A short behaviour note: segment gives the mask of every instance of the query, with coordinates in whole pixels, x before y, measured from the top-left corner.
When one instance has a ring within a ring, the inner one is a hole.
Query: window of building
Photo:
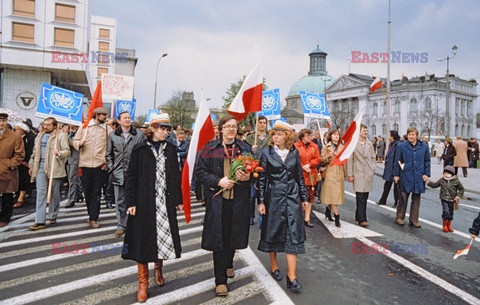
[[[100,78],[102,74],[108,74],[108,68],[104,68],[100,67],[97,70],[97,77]]]
[[[99,42],[98,49],[101,52],[109,52],[109,42]]]
[[[374,116],[378,115],[378,104],[376,103],[374,103],[372,113]]]
[[[384,100],[383,105],[383,114],[387,114],[387,102],[388,101]]]
[[[413,122],[411,122],[410,125],[410,127],[415,127],[416,129],[416,124]]]
[[[55,28],[54,31],[54,46],[70,47],[74,47],[74,36],[75,32],[76,31],[67,29]]]
[[[384,124],[382,126],[382,134],[385,135],[387,134],[387,126],[388,125]]]
[[[425,107],[427,110],[431,110],[432,108],[432,102],[430,98],[431,97],[427,97],[425,103]]]
[[[377,125],[373,124],[371,126],[371,134],[376,135],[377,131],[376,133],[376,126]]]
[[[62,4],[57,3],[55,6],[55,20],[58,21],[71,23],[75,23],[75,6],[73,6]]]
[[[417,112],[417,100],[414,98],[413,97],[410,101],[410,112]]]
[[[99,29],[99,38],[108,39],[110,38],[110,30],[108,29]]]
[[[110,54],[102,54],[98,56],[98,64],[101,65],[107,65],[109,64],[111,60],[110,58]]]
[[[397,98],[397,100],[395,100],[394,109],[395,113],[400,113],[400,102]]]
[[[13,30],[12,36],[14,41],[33,43],[34,43],[34,25],[32,24],[17,23],[13,23],[12,32]]]
[[[14,0],[13,3],[13,14],[17,16],[21,16],[34,18],[35,16],[35,1],[33,0]]]
[[[393,129],[398,132],[399,128],[399,125],[396,123],[393,124]]]

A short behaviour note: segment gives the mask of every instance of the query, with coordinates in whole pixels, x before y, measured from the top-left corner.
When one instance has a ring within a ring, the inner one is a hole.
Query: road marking
[[[47,288],[21,295],[5,300],[1,301],[0,304],[4,304],[8,305],[15,304],[24,304],[36,302],[57,295],[69,292],[75,289],[79,289],[88,287],[99,284],[106,281],[110,281],[115,278],[121,278],[133,274],[137,272],[137,265],[120,269],[90,277],[84,278],[71,282]],[[165,260],[164,265],[174,264],[193,258],[212,253],[201,249],[183,254],[181,258],[173,260]],[[153,268],[153,263],[149,263],[149,269]]]
[[[470,205],[460,203],[459,205],[462,206],[478,210],[480,210],[480,207],[478,207]]]
[[[434,222],[419,217],[419,220],[423,223],[428,224],[437,228],[442,229],[442,226]],[[367,202],[375,206],[392,211],[396,212],[396,209],[388,206],[382,205],[377,205],[374,201],[370,200],[367,200]],[[468,234],[458,231],[460,230],[456,230],[452,233],[461,236],[470,240],[470,234]],[[346,194],[350,196],[355,198],[357,196],[349,191],[345,191]],[[479,242],[480,244],[480,239],[475,239],[475,242]],[[406,217],[409,217],[410,213],[406,213]]]
[[[457,296],[470,304],[480,304],[480,299],[451,284],[439,277],[416,265],[389,250],[384,248],[383,251],[378,251],[401,264],[405,267],[416,273],[422,277],[437,285],[447,291]],[[364,237],[358,238],[358,240],[372,248],[372,247],[377,244]]]
[[[365,228],[351,224],[342,220],[342,227],[340,228],[336,227],[333,222],[327,221],[323,221],[322,214],[316,211],[312,211],[316,216],[325,226],[335,238],[349,238],[368,237],[366,236],[373,237],[382,236],[384,235]]]

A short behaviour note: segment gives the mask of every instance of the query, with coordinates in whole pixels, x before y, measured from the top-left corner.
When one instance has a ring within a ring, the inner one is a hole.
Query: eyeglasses
[[[236,130],[237,128],[237,126],[235,125],[224,125],[223,128],[225,129]]]

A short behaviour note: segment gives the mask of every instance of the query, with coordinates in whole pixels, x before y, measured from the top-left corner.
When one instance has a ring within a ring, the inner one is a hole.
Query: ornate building
[[[372,94],[368,91],[373,78],[369,76],[352,73],[348,75],[343,75],[329,86],[326,91],[326,96],[332,118],[332,123],[338,127],[345,128],[350,122],[361,107],[367,107],[363,122],[369,127],[371,135],[380,135],[387,136],[388,130],[395,129],[401,134],[405,133],[409,126],[416,126],[422,135],[443,135],[471,137],[476,135],[477,96],[476,92],[477,82],[473,80],[465,80],[449,74],[450,92],[450,131],[447,130],[446,113],[446,95],[447,83],[444,77],[435,77],[434,74],[410,78],[404,77],[400,80],[391,81],[390,104],[390,111],[388,113],[386,87],[386,80],[382,79],[384,86]]]
[[[310,60],[310,69],[307,75],[303,77],[294,83],[285,99],[286,101],[286,105],[281,113],[282,117],[286,118],[290,124],[304,124],[305,122],[300,95],[300,91],[323,94],[325,90],[335,79],[327,74],[326,67],[326,59],[327,53],[321,50],[317,44],[317,48],[309,54]]]

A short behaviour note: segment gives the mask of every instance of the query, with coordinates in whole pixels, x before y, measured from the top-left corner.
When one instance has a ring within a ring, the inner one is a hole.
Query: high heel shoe
[[[339,228],[341,227],[340,221],[340,217],[339,214],[337,215],[334,214],[335,222],[335,226]]]
[[[294,292],[298,293],[302,289],[302,285],[300,284],[296,278],[292,281],[291,282],[287,274],[286,279],[286,284],[287,288],[292,290]]]
[[[331,210],[327,207],[326,206],[325,215],[326,219],[328,219],[330,221],[334,221],[331,215]]]

